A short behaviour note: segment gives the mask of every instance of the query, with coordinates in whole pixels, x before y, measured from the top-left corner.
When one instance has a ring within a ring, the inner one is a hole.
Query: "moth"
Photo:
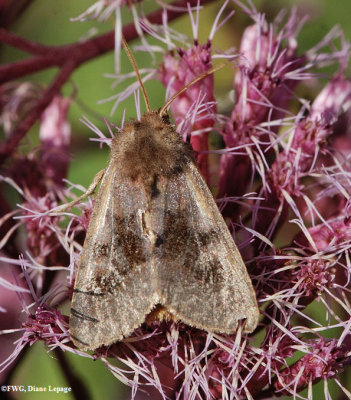
[[[107,346],[128,336],[145,321],[147,315],[154,310],[164,310],[175,319],[210,332],[232,333],[236,330],[239,320],[245,320],[244,330],[251,333],[258,323],[258,309],[254,289],[241,256],[205,182],[197,169],[190,145],[185,143],[171,124],[166,110],[173,98],[158,111],[150,111],[146,94],[139,76],[148,111],[138,120],[128,122],[112,141],[110,160],[106,169],[97,176],[85,195],[91,193],[100,182],[77,273],[71,307],[70,331],[74,345],[84,350]],[[138,76],[133,57],[125,44],[126,49]]]

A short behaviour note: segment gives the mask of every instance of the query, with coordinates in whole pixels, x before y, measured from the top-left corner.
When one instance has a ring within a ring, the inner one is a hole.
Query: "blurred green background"
[[[78,89],[77,101],[71,107],[69,117],[72,127],[71,164],[68,179],[73,182],[88,186],[96,172],[106,166],[108,159],[107,146],[100,150],[98,144],[88,139],[96,136],[78,120],[84,115],[108,135],[103,116],[118,125],[125,107],[129,118],[136,115],[133,97],[120,105],[114,115],[110,115],[113,103],[96,104],[117,92],[111,89],[112,80],[104,77],[104,74],[113,72],[113,53],[100,57],[82,66],[72,75],[71,82],[65,85],[64,92],[67,96],[72,93],[74,86]],[[70,18],[78,15],[94,2],[90,0],[36,0],[20,18],[11,26],[11,30],[27,38],[48,45],[59,45],[74,42],[86,35],[90,29],[95,28],[101,33],[113,29],[113,20],[98,24],[94,21],[84,22],[70,22]],[[310,14],[310,20],[305,24],[299,37],[299,52],[302,53],[319,41],[335,24],[341,25],[347,40],[351,41],[351,0],[309,0],[297,1],[263,0],[254,2],[260,11],[265,11],[270,21],[283,7],[298,6],[302,15]],[[13,380],[12,384],[45,386],[67,386],[66,382],[54,353],[47,353],[42,343],[36,343],[26,355]],[[128,389],[118,383],[111,373],[107,372],[100,361],[93,361],[67,354],[67,358],[71,369],[84,380],[92,394],[92,399],[120,399],[129,398]],[[214,45],[224,49],[234,46],[238,47],[243,29],[252,21],[238,9],[234,16],[215,36]],[[200,13],[200,41],[207,39],[213,21],[223,1],[214,1]],[[229,101],[228,95],[233,77],[230,68],[226,68],[216,75],[216,94],[226,105]],[[157,108],[164,104],[165,92],[159,81],[146,84],[152,107]],[[0,46],[0,63],[5,63],[26,58],[27,54],[9,47]],[[63,398],[69,400],[73,398],[70,394],[28,393],[17,396],[22,400],[38,399],[57,400]],[[38,74],[27,77],[43,85],[48,84],[57,72],[54,68]],[[189,18],[185,16],[171,23],[174,29],[192,36]],[[150,66],[151,59],[147,53],[134,53],[140,68]],[[24,141],[31,148],[38,143],[38,125],[32,129],[29,140]],[[122,60],[122,72],[131,72],[131,65],[123,53]],[[323,383],[319,383],[314,399],[324,398]],[[157,9],[157,3],[153,1],[145,1],[145,11]],[[313,309],[314,318],[324,320],[325,315],[321,315],[318,306]],[[123,12],[123,22],[132,21],[128,12]],[[342,381],[347,388],[347,375]],[[342,399],[339,391],[334,399]],[[124,85],[119,85],[117,91],[123,90]],[[348,373],[348,382],[351,378]]]

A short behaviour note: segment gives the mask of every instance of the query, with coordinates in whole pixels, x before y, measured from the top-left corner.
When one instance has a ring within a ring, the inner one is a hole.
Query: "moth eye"
[[[136,129],[140,129],[142,125],[139,121],[134,121],[134,128]]]
[[[170,124],[170,119],[168,114],[164,114],[166,115],[162,115],[162,117],[161,117],[164,123],[169,124]]]

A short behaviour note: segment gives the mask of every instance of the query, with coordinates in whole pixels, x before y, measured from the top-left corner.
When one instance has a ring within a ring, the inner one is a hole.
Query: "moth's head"
[[[156,130],[160,130],[167,127],[171,126],[170,118],[169,117],[168,113],[166,113],[160,114],[160,110],[156,111],[155,109],[154,111],[150,111],[143,114],[140,120],[140,123],[144,125],[145,124],[155,129]],[[136,124],[138,123],[137,121]]]
[[[132,153],[137,154],[139,158],[147,159],[162,158],[160,154],[170,157],[172,153],[181,152],[184,145],[181,135],[177,133],[170,121],[169,117],[167,113],[162,114],[157,110],[145,112],[139,120],[133,120],[125,124],[122,130],[118,132],[112,141],[111,150],[114,158],[125,159],[125,157],[132,157]],[[133,155],[134,160],[137,156]]]
[[[184,166],[189,162],[193,160],[192,150],[183,141],[181,136],[170,123],[169,118],[167,114],[161,114],[157,111],[149,111],[142,115],[141,120],[133,120],[125,124],[124,128],[113,137],[111,148],[111,160],[118,168],[120,176],[123,176],[134,181],[138,180],[148,191],[152,190],[152,184],[155,176],[164,176],[169,177],[183,170]]]

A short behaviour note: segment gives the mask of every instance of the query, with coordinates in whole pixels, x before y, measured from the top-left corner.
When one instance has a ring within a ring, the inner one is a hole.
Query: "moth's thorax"
[[[122,131],[116,135],[112,142],[111,157],[111,161],[117,164],[120,174],[125,177],[133,180],[140,179],[146,183],[153,181],[155,176],[165,176],[169,177],[175,174],[183,171],[185,165],[192,160],[192,151],[190,147],[183,142],[181,137],[167,120],[169,119],[160,117],[157,111],[151,111],[143,115],[140,121],[134,121],[127,123]]]

